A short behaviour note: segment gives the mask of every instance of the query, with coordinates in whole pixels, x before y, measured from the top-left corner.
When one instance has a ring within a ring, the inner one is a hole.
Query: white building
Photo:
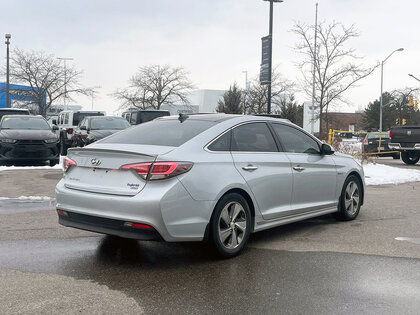
[[[308,132],[311,133],[312,113],[312,102],[304,102],[303,105],[303,129]],[[320,107],[315,105],[314,112],[314,133],[319,133],[320,129],[319,108]]]
[[[212,112],[216,112],[217,105],[219,100],[223,95],[227,91],[223,90],[200,89],[192,91],[188,97],[191,105],[195,105],[199,107],[199,112],[205,113]]]

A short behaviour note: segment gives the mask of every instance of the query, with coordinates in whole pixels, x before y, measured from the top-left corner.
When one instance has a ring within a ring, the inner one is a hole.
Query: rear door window
[[[208,149],[211,151],[230,151],[231,137],[231,131],[229,131],[227,132],[218,138],[208,146]]]
[[[239,126],[233,129],[232,134],[231,151],[258,152],[277,152],[278,150],[274,139],[266,123],[262,122],[260,123],[250,123]]]

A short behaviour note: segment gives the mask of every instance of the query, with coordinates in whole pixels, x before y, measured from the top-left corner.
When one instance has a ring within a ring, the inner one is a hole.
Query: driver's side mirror
[[[327,144],[328,143],[323,143],[321,148],[323,156],[324,155],[332,155],[334,152],[334,150],[331,145]]]
[[[87,130],[86,126],[84,125],[80,127],[80,130]]]
[[[55,131],[59,130],[59,127],[55,125],[53,125],[52,128],[53,131]]]

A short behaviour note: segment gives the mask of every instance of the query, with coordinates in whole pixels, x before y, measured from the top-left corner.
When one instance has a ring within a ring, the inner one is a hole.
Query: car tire
[[[401,152],[401,158],[405,164],[409,165],[413,165],[417,163],[419,161],[420,157],[420,153],[418,152]]]
[[[358,215],[360,211],[361,203],[363,195],[362,194],[362,186],[359,178],[351,174],[344,183],[339,201],[338,214],[337,218],[342,221],[347,221],[354,220]]]
[[[237,255],[242,252],[246,245],[250,234],[252,221],[250,209],[248,204],[244,197],[236,193],[231,193],[222,197],[217,204],[213,213],[210,223],[211,240],[213,246],[219,255],[226,257],[232,257]]]
[[[59,159],[52,159],[54,160],[50,160],[49,165],[50,163],[50,167],[52,167],[58,164],[59,163]]]

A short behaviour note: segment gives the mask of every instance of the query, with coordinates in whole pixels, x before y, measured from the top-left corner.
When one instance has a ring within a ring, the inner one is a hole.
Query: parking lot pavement
[[[408,165],[404,163],[401,159],[395,159],[387,157],[386,158],[384,157],[385,158],[380,158],[374,159],[375,162],[379,164],[389,165],[390,166],[402,168],[413,169],[420,170],[420,162],[414,165]]]
[[[330,216],[279,227],[252,235],[248,249],[240,256],[232,259],[218,260],[202,243],[172,244],[153,242],[139,242],[109,237],[59,226],[54,210],[24,210],[13,213],[0,211],[0,313],[100,313],[115,313],[115,301],[121,301],[119,311],[131,313],[187,314],[206,313],[267,313],[342,313],[418,314],[420,307],[420,216],[419,199],[420,183],[395,185],[368,186],[365,204],[358,219],[350,222],[338,222]],[[13,171],[16,185],[26,180],[38,180],[41,188],[39,194],[48,196],[50,182],[59,180],[33,173],[29,175],[24,171]],[[34,195],[35,191],[28,193],[17,185],[14,191],[22,191],[21,195]],[[7,186],[1,177],[0,188]],[[5,206],[0,200],[0,210]]]

